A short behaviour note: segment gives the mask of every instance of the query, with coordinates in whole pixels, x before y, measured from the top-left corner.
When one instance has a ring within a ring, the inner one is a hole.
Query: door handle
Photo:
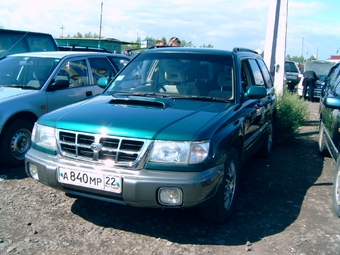
[[[87,97],[89,97],[93,95],[92,91],[86,91],[86,93],[85,93]]]

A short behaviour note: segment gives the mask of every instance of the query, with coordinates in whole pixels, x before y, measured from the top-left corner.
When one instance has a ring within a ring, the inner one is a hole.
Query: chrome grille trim
[[[142,158],[145,157],[146,152],[152,142],[151,140],[127,138],[123,137],[112,136],[80,132],[61,130],[57,128],[57,137],[58,149],[62,156],[74,159],[96,163],[119,165],[120,166],[137,167]]]

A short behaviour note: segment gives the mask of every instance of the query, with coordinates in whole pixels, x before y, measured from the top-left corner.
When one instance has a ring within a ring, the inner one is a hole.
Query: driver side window
[[[87,67],[86,60],[79,60],[75,61],[68,61],[61,69],[55,79],[68,79],[70,84],[70,88],[71,88],[90,85],[89,84],[88,71]]]

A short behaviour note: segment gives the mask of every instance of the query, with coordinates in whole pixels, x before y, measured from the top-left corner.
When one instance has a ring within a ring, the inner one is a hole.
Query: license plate
[[[297,79],[297,76],[295,76],[287,75],[287,78],[290,79]]]
[[[58,181],[61,183],[69,184],[73,185],[78,186],[102,190],[118,193],[121,193],[122,185],[122,181],[121,176],[102,173],[95,173],[72,169],[62,168],[60,167],[58,171]]]

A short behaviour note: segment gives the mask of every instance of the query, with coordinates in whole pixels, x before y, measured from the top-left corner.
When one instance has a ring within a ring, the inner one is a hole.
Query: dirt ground
[[[245,166],[246,173],[242,181],[236,208],[231,218],[223,224],[219,224],[203,221],[198,216],[196,210],[161,210],[129,207],[87,199],[76,199],[67,197],[63,193],[42,185],[27,177],[23,168],[10,169],[0,166],[0,254],[39,254],[43,255],[56,254],[145,254],[159,255],[240,254],[267,255],[296,254],[300,255],[319,254],[340,254],[340,220],[332,211],[332,189],[335,164],[331,158],[322,158],[318,152],[318,103],[310,103],[309,108],[311,113],[310,120],[300,129],[300,135],[287,146],[275,147],[272,156],[267,159],[252,158]]]

